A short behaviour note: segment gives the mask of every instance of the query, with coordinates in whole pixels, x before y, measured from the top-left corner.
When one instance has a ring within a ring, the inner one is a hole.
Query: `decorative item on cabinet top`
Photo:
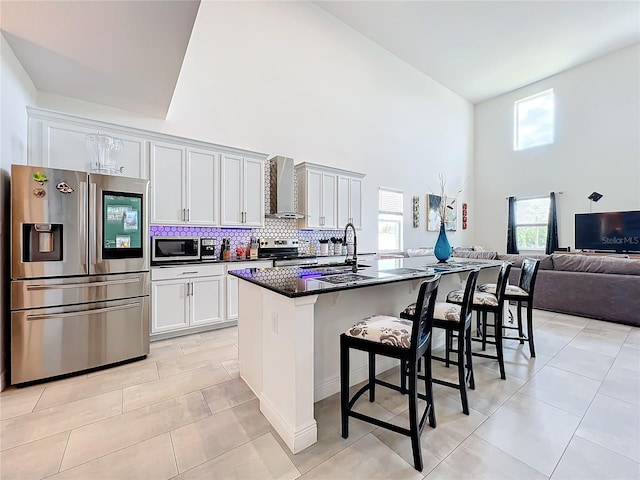
[[[92,173],[96,173],[112,175],[124,173],[124,166],[116,167],[115,159],[120,151],[122,151],[124,144],[120,139],[107,135],[102,134],[98,131],[97,133],[89,134],[84,137],[88,148],[92,156]]]

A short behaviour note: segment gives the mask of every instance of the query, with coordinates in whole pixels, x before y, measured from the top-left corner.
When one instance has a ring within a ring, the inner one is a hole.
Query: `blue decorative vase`
[[[439,235],[434,248],[434,254],[437,259],[441,262],[445,262],[451,257],[452,249],[446,235],[445,225],[441,223]]]

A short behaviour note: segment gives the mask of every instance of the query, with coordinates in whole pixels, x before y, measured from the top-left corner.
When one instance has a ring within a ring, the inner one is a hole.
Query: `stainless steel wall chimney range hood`
[[[291,219],[297,219],[304,218],[306,215],[295,212],[295,203],[294,162],[292,158],[277,156],[270,159],[269,163],[270,173],[270,212],[267,216],[268,218]]]

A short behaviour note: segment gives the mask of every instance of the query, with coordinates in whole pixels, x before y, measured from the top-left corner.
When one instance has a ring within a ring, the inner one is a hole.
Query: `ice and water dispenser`
[[[22,262],[28,262],[63,261],[63,225],[52,223],[22,223],[23,235]]]

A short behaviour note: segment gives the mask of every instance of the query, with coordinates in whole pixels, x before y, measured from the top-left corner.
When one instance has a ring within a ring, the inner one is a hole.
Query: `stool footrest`
[[[411,432],[409,429],[405,428],[380,420],[379,419],[350,410],[346,413],[352,417],[376,425],[376,426],[386,428],[397,433],[402,434],[407,436],[411,436]]]
[[[437,384],[454,388],[459,389],[461,388],[459,384],[450,382],[447,381],[434,378],[433,377],[432,382]]]
[[[485,354],[486,353],[476,352],[472,352],[472,355],[475,356],[492,359],[498,359],[497,355]]]

